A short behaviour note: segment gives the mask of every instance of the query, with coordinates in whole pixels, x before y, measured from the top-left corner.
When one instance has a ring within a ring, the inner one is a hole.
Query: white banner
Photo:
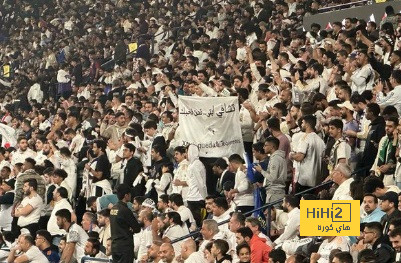
[[[188,145],[193,144],[198,146],[201,157],[227,157],[235,153],[242,155],[244,151],[239,116],[239,105],[237,97],[199,97],[179,96],[178,102],[179,116],[179,123],[182,134],[182,141],[183,145]]]

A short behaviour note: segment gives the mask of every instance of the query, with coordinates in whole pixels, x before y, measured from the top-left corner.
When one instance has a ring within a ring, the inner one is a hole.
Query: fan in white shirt
[[[201,251],[197,251],[196,248],[196,244],[194,240],[192,239],[187,239],[186,241],[182,243],[181,248],[181,257],[184,261],[184,263],[195,263],[204,262],[203,252]]]
[[[335,168],[332,173],[331,175],[332,179],[335,183],[339,185],[334,194],[332,200],[353,200],[353,199],[350,194],[350,186],[351,184],[354,180],[351,175],[351,170],[349,166],[347,164],[343,163],[339,163]]]
[[[169,205],[172,209],[180,214],[181,218],[182,221],[189,227],[192,232],[196,229],[196,223],[194,219],[193,215],[190,209],[189,209],[185,206],[184,205],[182,196],[179,194],[171,194],[169,197]]]

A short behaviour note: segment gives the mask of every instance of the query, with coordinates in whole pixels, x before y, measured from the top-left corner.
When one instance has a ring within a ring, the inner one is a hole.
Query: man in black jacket
[[[374,103],[368,103],[366,110],[366,118],[371,121],[368,134],[366,139],[366,143],[364,151],[361,158],[357,164],[356,169],[358,172],[358,176],[365,177],[368,173],[374,162],[377,154],[379,143],[382,137],[385,136],[385,121],[383,117],[379,116],[380,112],[380,108],[378,104]]]
[[[366,246],[367,244],[371,245],[375,255],[375,263],[390,263],[394,262],[395,252],[393,248],[388,244],[385,241],[382,233],[383,229],[382,225],[378,222],[370,222],[365,225],[363,233],[363,242]]]
[[[134,157],[135,147],[134,145],[130,143],[125,143],[127,144],[124,144],[123,152],[123,156],[125,164],[124,173],[123,183],[128,186],[131,187],[133,186],[133,183],[137,177],[143,170],[143,166],[141,162],[138,158]]]
[[[126,203],[131,201],[131,189],[127,184],[122,184],[117,187],[117,195],[119,202],[113,206],[110,212],[110,224],[111,228],[112,248],[112,254],[113,262],[117,262],[122,263],[129,262],[131,263],[134,257],[134,253],[133,249],[134,245],[133,234],[138,233],[141,229],[139,224],[137,220],[134,216],[130,209],[128,207]]]

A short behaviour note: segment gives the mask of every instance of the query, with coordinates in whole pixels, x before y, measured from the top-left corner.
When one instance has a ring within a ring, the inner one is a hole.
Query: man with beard
[[[352,96],[350,101],[356,114],[356,120],[359,126],[358,127],[358,131],[356,132],[352,130],[345,130],[344,133],[346,136],[353,137],[357,139],[356,143],[357,143],[358,150],[357,148],[357,154],[363,152],[363,151],[365,147],[367,134],[368,134],[370,121],[366,119],[366,107],[367,105],[365,99],[360,95],[356,94]]]
[[[65,187],[60,187],[55,190],[53,194],[54,206],[47,224],[47,229],[50,233],[52,237],[52,243],[57,246],[59,245],[61,238],[66,232],[58,227],[57,223],[56,212],[62,209],[66,209],[71,212],[73,220],[74,218],[75,220],[75,215],[73,211],[72,207],[68,200],[68,193]]]
[[[29,148],[28,147],[28,140],[24,137],[19,137],[17,141],[18,145],[18,150],[13,154],[11,164],[14,165],[17,163],[22,163],[24,162],[26,158],[35,158],[36,154],[36,152],[35,152]]]
[[[318,63],[313,63],[306,71],[306,79],[305,83],[301,83],[300,77],[298,73],[295,74],[295,82],[296,80],[295,87],[296,91],[301,92],[307,93],[312,92],[312,91],[321,93],[325,95],[328,88],[328,84],[326,80],[322,77],[322,74],[324,69],[323,65],[322,65]]]
[[[391,76],[390,81],[391,84],[394,89],[387,94],[387,96],[384,96],[382,91],[383,89],[383,85],[377,85],[376,91],[378,92],[377,101],[378,105],[381,107],[385,107],[391,105],[395,107],[396,108],[399,115],[401,114],[401,70],[394,70]]]
[[[390,263],[394,262],[395,254],[393,248],[388,245],[386,239],[382,234],[383,226],[378,222],[372,222],[366,224],[363,231],[363,240],[360,241],[359,244],[354,244],[351,249],[358,252],[365,249],[369,246],[374,252],[376,258],[375,263]]]
[[[385,213],[378,207],[378,198],[373,194],[368,193],[370,194],[365,194],[363,200],[364,214],[365,216],[361,219],[361,223],[380,222],[381,219]]]
[[[398,136],[394,137],[394,133],[398,125],[398,119],[394,117],[390,117],[385,123],[385,129],[386,135],[381,139],[379,143],[378,150],[375,161],[371,169],[371,173],[383,178],[383,182],[385,186],[391,185],[395,185],[394,179],[394,175],[395,169],[397,162],[395,152],[396,152],[397,138]]]
[[[351,131],[356,134],[357,133],[359,128],[358,123],[354,118],[354,108],[350,102],[351,101],[345,101],[344,103],[337,105],[341,108],[341,112],[343,120],[345,120],[344,129],[343,127],[343,132],[347,131]],[[356,138],[352,136],[345,136],[346,141],[347,141],[351,148],[351,156],[350,163],[355,165],[356,161],[356,150],[355,152],[356,144]]]
[[[43,199],[39,196],[37,192],[38,184],[36,180],[32,178],[24,181],[23,190],[25,196],[20,205],[16,207],[15,212],[15,217],[18,217],[18,233],[21,228],[28,229],[31,235],[35,236],[39,226],[38,222],[39,222],[41,210],[43,206]]]
[[[367,120],[371,121],[370,126],[369,132],[367,136],[364,150],[360,160],[358,161],[357,165],[356,170],[360,171],[357,175],[365,175],[369,173],[367,169],[371,168],[375,160],[376,155],[378,151],[378,144],[381,139],[385,134],[385,122],[383,117],[379,116],[380,112],[380,108],[378,104],[374,103],[368,103],[366,110],[366,116]],[[364,168],[365,170],[359,170]]]
[[[352,81],[351,88],[353,93],[356,92],[360,94],[366,90],[372,90],[374,83],[374,73],[373,69],[368,60],[368,55],[367,50],[360,50],[357,54],[356,59],[357,69],[353,71],[351,67],[344,67],[344,70],[350,75],[351,83]]]
[[[286,224],[283,232],[280,236],[280,237],[275,240],[273,244],[273,248],[278,245],[282,244],[285,240],[289,240],[294,238],[298,235],[298,231],[300,224],[300,218],[299,201],[298,197],[291,195],[286,195],[284,199],[282,204],[284,212],[288,213],[288,220]]]
[[[320,160],[325,147],[323,140],[317,135],[315,131],[316,123],[316,116],[308,115],[303,118],[302,125],[302,130],[304,134],[297,144],[293,146],[293,151],[289,155],[290,159],[294,161],[295,173],[295,192],[300,192],[315,186],[317,178],[319,178],[321,169],[320,168],[321,162]]]
[[[152,222],[154,218],[153,213],[147,210],[143,210],[139,213],[138,222],[141,227],[142,231],[137,235],[141,235],[139,237],[139,248],[138,252],[137,257],[140,260],[145,259],[143,258],[147,256],[147,248],[152,245],[153,241],[153,234],[151,226],[152,226]]]
[[[101,210],[97,213],[98,217],[97,215],[98,226],[100,227],[99,236],[100,241],[103,246],[106,247],[107,245],[107,240],[111,237],[110,220],[110,209],[106,208],[106,209]]]

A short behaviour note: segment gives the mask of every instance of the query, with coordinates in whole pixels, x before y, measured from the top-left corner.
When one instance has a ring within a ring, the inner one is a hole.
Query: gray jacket
[[[269,164],[266,171],[262,170],[262,174],[265,178],[264,184],[267,188],[267,191],[281,191],[285,189],[285,185],[287,176],[287,161],[285,157],[285,152],[281,150],[276,150],[270,157]]]

